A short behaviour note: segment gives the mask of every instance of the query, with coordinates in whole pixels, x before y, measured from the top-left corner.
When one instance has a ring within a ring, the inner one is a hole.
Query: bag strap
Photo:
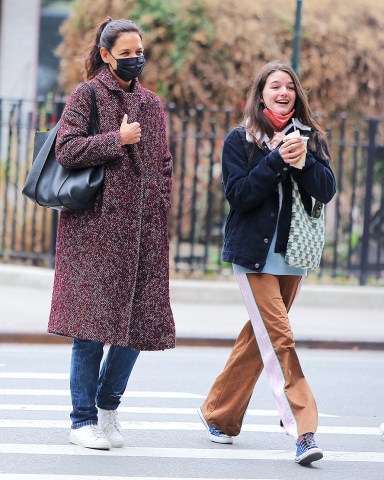
[[[91,93],[92,102],[91,121],[89,132],[90,136],[100,132],[98,113],[97,105],[96,100],[96,93],[93,86],[89,83],[88,82],[84,82],[87,86],[89,89]]]
[[[33,195],[35,199],[35,191],[37,187],[37,182],[45,165],[48,156],[51,150],[54,146],[57,134],[59,128],[60,122],[59,120],[54,127],[48,132],[44,132],[48,136],[37,154],[33,162],[33,168],[31,168],[28,174],[27,180],[31,182],[32,185],[35,185]]]
[[[324,204],[318,200],[315,199],[315,202],[311,212],[310,216],[316,219],[320,218],[322,212],[324,208]],[[299,188],[297,183],[292,176],[293,175],[290,175],[293,191],[293,195],[297,195],[295,196],[302,202],[300,193]]]
[[[32,171],[36,179],[39,178],[44,167],[48,156],[55,143],[57,134],[60,124],[60,119],[54,127],[47,134],[47,138],[43,144],[40,150],[37,154],[34,160],[34,169],[30,171],[30,175]],[[88,83],[84,82],[88,87],[91,92],[92,100],[92,120],[90,128],[90,134],[94,134],[99,132],[98,121],[98,111],[96,103],[96,96],[94,88]]]

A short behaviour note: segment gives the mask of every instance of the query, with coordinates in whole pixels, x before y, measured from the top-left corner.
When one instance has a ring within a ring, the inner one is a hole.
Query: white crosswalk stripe
[[[59,380],[69,380],[69,374],[65,373],[52,373],[30,372],[0,372],[0,378],[7,379],[36,379]]]
[[[203,395],[181,392],[143,392],[127,391],[123,396],[130,398],[165,398],[188,399],[202,399],[205,397]],[[0,395],[21,396],[70,396],[70,391],[68,390],[56,389],[58,390],[48,389],[0,389]]]
[[[113,449],[109,451],[102,450],[86,449],[72,445],[51,445],[29,444],[4,444],[0,446],[0,453],[4,453],[8,454],[12,453],[34,455],[62,455],[91,456],[124,457],[138,457],[207,459],[238,460],[265,460],[276,461],[287,460],[292,461],[292,450],[246,450],[238,449],[234,450],[226,449],[206,449],[184,448],[163,448],[141,447],[127,447],[119,449]],[[364,462],[371,461],[384,463],[384,452],[349,452],[341,451],[333,452],[329,452],[324,452],[324,459],[327,461],[340,462]]]
[[[85,475],[60,475],[60,480],[145,480],[167,480],[175,480],[175,477],[142,477],[120,476],[109,476],[91,475],[93,476]],[[1,474],[1,480],[58,480],[58,475],[30,474]],[[220,480],[246,480],[248,479],[234,478],[225,478],[221,477]],[[195,477],[191,478],[183,477],[183,480],[200,480]],[[256,479],[259,480],[280,480],[278,479]],[[209,480],[208,478],[203,480]]]

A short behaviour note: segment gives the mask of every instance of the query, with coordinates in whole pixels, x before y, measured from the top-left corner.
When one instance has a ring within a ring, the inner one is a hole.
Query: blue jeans
[[[72,428],[79,428],[86,425],[97,424],[97,410],[96,405],[100,408],[106,410],[116,410],[127,385],[129,377],[140,351],[131,348],[111,345],[100,371],[100,365],[103,355],[104,343],[86,340],[74,339],[72,351],[70,378],[70,386],[73,410],[70,415],[72,422]]]

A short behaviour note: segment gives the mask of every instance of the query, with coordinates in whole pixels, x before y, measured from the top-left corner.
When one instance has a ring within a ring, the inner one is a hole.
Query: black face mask
[[[111,54],[113,58],[117,61],[117,68],[113,70],[118,77],[123,81],[128,82],[134,79],[139,77],[145,65],[145,60],[144,56],[135,57],[129,58],[123,58],[117,59]]]

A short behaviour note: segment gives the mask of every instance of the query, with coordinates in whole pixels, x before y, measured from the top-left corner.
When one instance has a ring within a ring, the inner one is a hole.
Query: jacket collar
[[[96,75],[95,78],[106,86],[109,90],[119,91],[129,95],[132,94],[137,94],[142,95],[142,88],[138,80],[138,79],[133,80],[133,87],[131,91],[127,92],[122,89],[115,78],[112,74],[107,65],[101,67],[101,68]]]
[[[294,129],[294,127],[298,128],[300,130],[307,131],[311,131],[310,127],[304,124],[299,120],[298,119],[293,117],[291,122],[289,122],[285,128],[282,131],[284,134],[289,132],[289,131]],[[264,138],[263,138],[261,143],[266,143],[268,146],[270,140],[268,136],[264,134]],[[253,140],[251,136],[246,131],[246,138],[248,142],[253,142]],[[259,141],[259,137],[257,134],[257,138]]]

